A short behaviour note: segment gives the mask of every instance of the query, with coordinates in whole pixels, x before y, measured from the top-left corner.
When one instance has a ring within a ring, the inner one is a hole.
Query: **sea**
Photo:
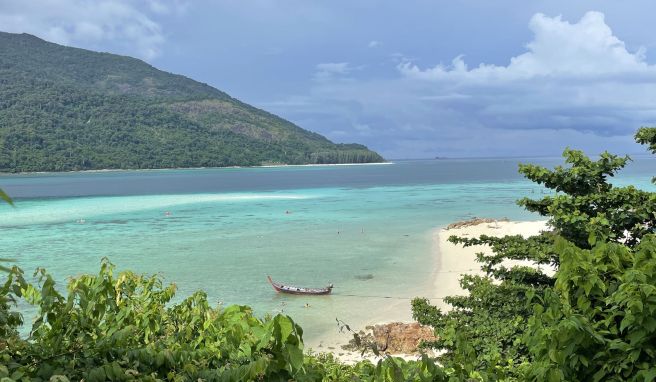
[[[346,324],[355,329],[387,319],[410,320],[410,302],[413,297],[426,297],[435,302],[444,297],[432,282],[440,254],[433,241],[434,231],[452,222],[477,217],[518,220],[541,220],[545,218],[519,208],[515,202],[522,197],[541,198],[551,192],[523,178],[518,172],[518,163],[536,163],[550,168],[564,163],[562,158],[497,158],[485,159],[411,160],[372,165],[294,166],[280,167],[80,172],[7,175],[0,176],[0,186],[15,200],[15,207],[0,205],[0,258],[10,258],[30,276],[37,267],[47,268],[63,291],[68,277],[97,272],[102,258],[107,258],[119,269],[160,275],[166,283],[176,283],[178,301],[197,290],[204,290],[213,304],[251,306],[257,316],[288,314],[304,328],[306,343],[317,349],[336,338],[349,339],[340,329]],[[612,183],[656,191],[651,179],[656,173],[656,158],[637,155]],[[285,284],[314,288],[334,284],[333,294],[326,296],[290,296],[276,293],[267,280],[267,275]],[[28,333],[33,310],[22,303]]]

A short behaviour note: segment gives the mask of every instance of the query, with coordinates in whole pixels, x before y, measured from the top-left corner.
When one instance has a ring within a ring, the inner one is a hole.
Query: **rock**
[[[471,226],[475,226],[480,224],[487,223],[507,222],[510,220],[505,217],[500,219],[484,218],[480,218],[474,217],[474,218],[467,220],[457,222],[450,224],[446,227],[447,230],[454,229],[462,228]]]
[[[412,354],[418,352],[418,347],[422,341],[433,341],[436,339],[433,329],[427,326],[423,326],[418,323],[406,323],[394,322],[372,326],[367,326],[365,331],[354,333],[354,338],[347,345],[341,346],[344,350],[369,352],[375,346],[379,352],[390,354]]]
[[[373,327],[373,336],[379,350],[392,354],[402,353],[407,354],[416,353],[422,341],[433,341],[436,339],[433,328],[427,326],[423,326],[418,323],[405,323],[395,322],[381,325],[377,325]]]

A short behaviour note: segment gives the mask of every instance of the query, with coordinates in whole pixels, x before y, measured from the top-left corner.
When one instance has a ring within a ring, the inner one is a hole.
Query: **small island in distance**
[[[336,144],[319,134],[305,130],[282,118],[244,103],[213,87],[182,76],[161,71],[138,59],[107,53],[101,53],[50,43],[31,35],[0,32],[0,172],[70,171],[112,169],[138,169],[357,163],[385,162],[380,155],[359,144]]]

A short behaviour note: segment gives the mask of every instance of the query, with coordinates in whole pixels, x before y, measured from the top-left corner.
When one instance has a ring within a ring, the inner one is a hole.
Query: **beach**
[[[461,295],[465,292],[459,285],[460,274],[485,274],[480,270],[480,265],[476,260],[476,254],[482,252],[487,254],[491,253],[490,248],[485,246],[473,246],[465,248],[461,245],[448,242],[449,237],[454,236],[469,238],[476,238],[482,235],[501,237],[509,235],[520,235],[524,237],[534,236],[548,229],[546,221],[498,221],[496,222],[487,222],[460,228],[447,229],[443,228],[436,229],[433,235],[434,245],[434,252],[437,257],[434,278],[434,292],[439,298],[430,300],[435,305],[442,310],[448,310],[449,306],[442,301],[441,297],[455,295]],[[507,265],[531,265],[519,261],[503,263]]]
[[[534,236],[548,229],[547,221],[495,221],[491,220],[449,229],[445,227],[436,228],[431,234],[433,242],[432,252],[435,259],[432,283],[425,291],[425,295],[419,297],[427,297],[432,303],[443,311],[448,311],[451,307],[443,301],[443,297],[455,295],[464,295],[465,291],[460,287],[459,280],[462,274],[485,274],[480,269],[480,265],[476,260],[477,253],[491,253],[490,248],[485,246],[473,246],[465,248],[461,245],[457,245],[449,242],[449,237],[454,236],[474,238],[484,235],[499,237],[510,235],[520,235],[524,237]],[[339,336],[332,336],[321,339],[321,347],[317,348],[315,342],[311,348],[315,351],[329,351],[344,362],[351,363],[366,359],[375,361],[376,357],[371,354],[362,356],[359,352],[348,351],[342,350],[341,346],[345,345],[352,336],[346,334]],[[372,323],[382,325],[393,322],[412,322],[412,314],[409,301],[400,304],[395,302],[384,312],[382,316],[372,317]],[[531,265],[525,262],[514,261],[503,264],[508,266],[517,265]],[[410,359],[417,357],[410,354],[400,354],[403,358]],[[365,328],[357,328],[358,331]]]

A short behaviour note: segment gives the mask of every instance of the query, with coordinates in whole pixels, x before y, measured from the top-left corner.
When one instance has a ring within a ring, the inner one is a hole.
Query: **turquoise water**
[[[431,291],[436,255],[432,247],[431,232],[450,222],[476,216],[530,220],[541,219],[515,206],[515,200],[524,196],[539,197],[545,190],[522,179],[516,173],[517,160],[403,161],[392,165],[142,171],[3,176],[0,185],[16,199],[16,208],[1,206],[0,219],[2,257],[11,257],[28,273],[39,266],[47,268],[62,284],[68,276],[97,271],[101,258],[107,257],[120,268],[161,274],[167,282],[176,282],[180,298],[202,288],[213,301],[228,304],[239,303],[253,306],[258,314],[287,312],[304,326],[309,343],[336,331],[336,317],[358,327],[389,313],[392,306],[400,319],[409,315],[409,298],[416,296],[441,297],[439,291]],[[334,295],[321,297],[285,296],[276,294],[265,279],[269,273],[275,280],[306,286],[335,285]],[[656,168],[654,159],[637,160],[616,182],[653,190],[650,180]],[[543,159],[535,161],[551,166],[560,160]]]

